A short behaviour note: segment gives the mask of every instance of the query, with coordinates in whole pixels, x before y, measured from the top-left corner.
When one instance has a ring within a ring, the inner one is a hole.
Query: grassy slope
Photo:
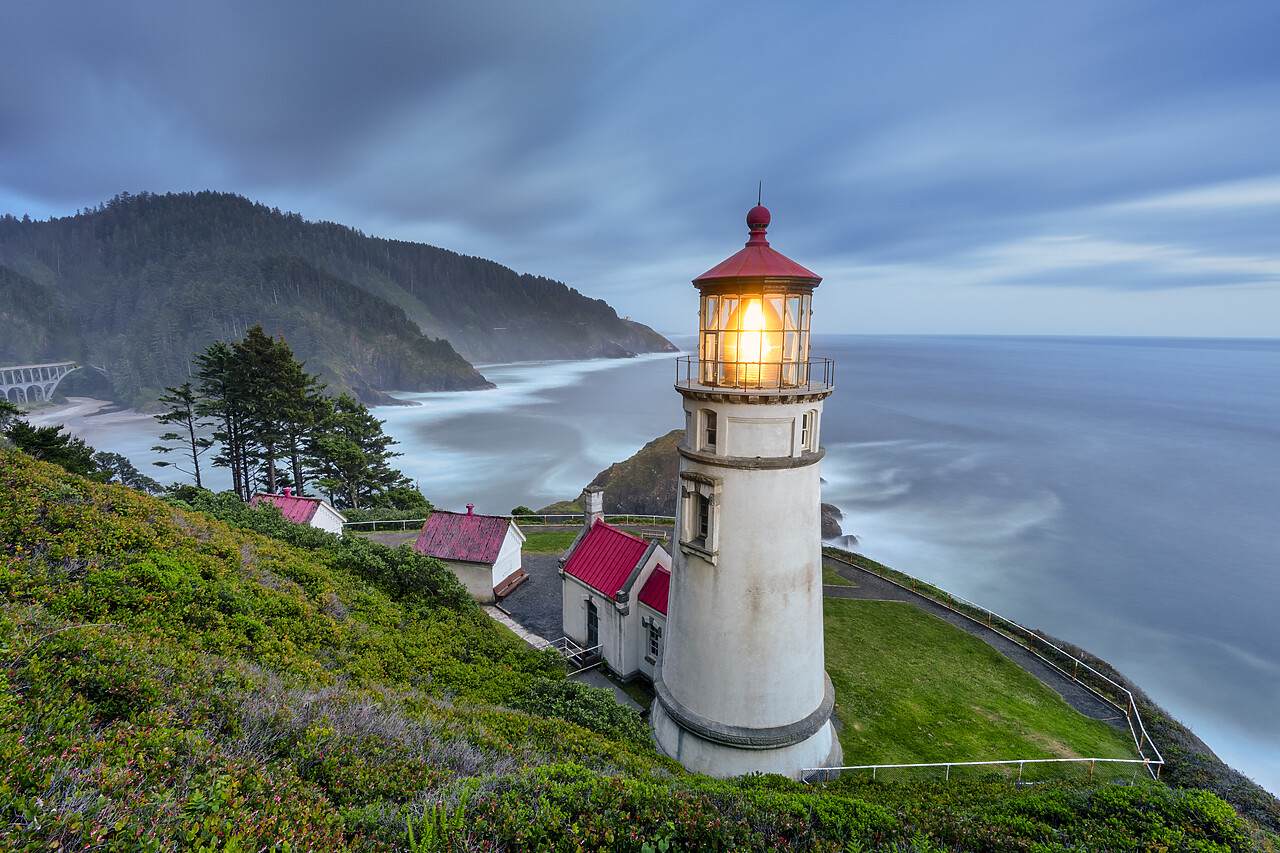
[[[316,850],[406,850],[405,821],[433,815],[454,828],[447,849],[641,850],[643,843],[667,840],[679,850],[840,850],[847,842],[903,851],[914,836],[961,850],[1036,849],[1252,849],[1246,827],[1215,797],[1151,785],[1116,789],[1057,783],[1028,790],[991,782],[945,786],[868,786],[855,780],[814,788],[770,776],[722,782],[689,776],[617,727],[578,715],[597,730],[500,706],[525,705],[532,684],[548,697],[546,713],[575,713],[553,705],[556,682],[538,679],[549,663],[497,631],[437,564],[363,541],[299,534],[293,546],[171,507],[123,488],[93,484],[0,449],[0,748],[0,848],[14,849],[177,850]]]
[[[827,667],[835,688],[846,765],[1077,757],[1137,758],[1126,733],[1076,713],[1054,692],[980,640],[903,602],[828,599],[824,603]],[[1126,779],[1134,774],[1131,767],[1122,774]]]

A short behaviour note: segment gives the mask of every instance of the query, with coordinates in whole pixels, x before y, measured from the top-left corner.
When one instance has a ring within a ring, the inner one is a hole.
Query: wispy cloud
[[[1276,175],[1197,188],[1189,190],[1164,194],[1115,205],[1111,209],[1117,212],[1243,209],[1262,207],[1280,207],[1280,175]]]

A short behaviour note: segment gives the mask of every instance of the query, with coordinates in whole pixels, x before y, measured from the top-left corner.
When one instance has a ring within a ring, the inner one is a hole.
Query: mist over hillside
[[[0,361],[14,363],[70,358],[101,367],[110,382],[105,392],[120,402],[138,406],[156,398],[163,388],[186,380],[191,357],[213,341],[239,339],[254,323],[286,338],[298,356],[336,390],[351,390],[368,402],[386,402],[384,391],[472,390],[490,385],[468,362],[627,356],[675,348],[648,327],[619,317],[612,308],[561,283],[427,245],[369,237],[344,225],[311,222],[232,194],[204,193],[119,195],[94,209],[43,222],[0,216],[0,348]]]

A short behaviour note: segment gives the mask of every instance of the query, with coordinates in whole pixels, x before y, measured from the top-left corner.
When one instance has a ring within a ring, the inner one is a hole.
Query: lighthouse
[[[759,771],[800,778],[803,769],[840,765],[843,754],[832,724],[833,687],[824,670],[819,463],[824,453],[819,441],[824,399],[833,392],[833,362],[809,356],[811,299],[821,277],[773,249],[767,239],[770,211],[758,205],[747,214],[749,238],[743,249],[692,281],[700,296],[698,354],[678,359],[675,387],[682,399],[686,428],[680,451],[679,492],[664,654],[657,680],[651,720],[658,747],[692,771],[724,778]]]

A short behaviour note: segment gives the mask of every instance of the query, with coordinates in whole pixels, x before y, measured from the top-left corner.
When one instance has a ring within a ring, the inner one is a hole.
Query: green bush
[[[593,688],[573,680],[553,681],[538,679],[530,683],[525,694],[516,700],[515,706],[530,713],[557,718],[572,722],[610,738],[639,746],[651,746],[652,742],[647,723],[636,711],[618,703],[610,690],[603,688]]]

